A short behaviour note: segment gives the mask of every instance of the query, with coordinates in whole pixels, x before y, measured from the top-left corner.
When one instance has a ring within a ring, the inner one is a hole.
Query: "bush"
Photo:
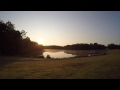
[[[50,55],[46,55],[48,56],[45,58],[51,59]]]

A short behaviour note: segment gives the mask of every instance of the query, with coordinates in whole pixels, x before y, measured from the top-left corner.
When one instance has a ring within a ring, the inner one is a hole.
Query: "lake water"
[[[79,56],[80,57],[89,56],[89,53],[101,53],[104,51],[102,50],[65,50],[51,49],[44,49],[43,55],[46,59],[47,55],[50,55],[51,58],[67,58]]]
[[[47,54],[48,56],[49,54],[51,58],[66,58],[75,57],[77,55],[68,54],[62,51],[58,52],[44,52],[43,55],[46,59]]]

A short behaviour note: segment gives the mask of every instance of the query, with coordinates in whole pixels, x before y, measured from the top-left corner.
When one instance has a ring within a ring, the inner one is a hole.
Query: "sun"
[[[40,40],[39,39],[38,44],[43,44],[43,42],[44,41]]]

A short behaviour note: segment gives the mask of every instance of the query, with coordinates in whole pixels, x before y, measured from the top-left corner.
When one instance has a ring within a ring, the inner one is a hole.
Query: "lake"
[[[90,54],[93,55],[91,54],[96,54],[97,55],[102,53],[106,51],[104,50],[66,50],[52,49],[44,49],[43,56],[46,58],[48,54],[51,58],[65,58],[78,57],[83,57],[90,56]]]

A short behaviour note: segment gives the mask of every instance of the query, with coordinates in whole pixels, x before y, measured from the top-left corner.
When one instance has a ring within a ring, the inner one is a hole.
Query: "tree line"
[[[49,46],[44,46],[44,49],[64,49],[62,48],[64,47],[55,45],[51,45]]]
[[[5,23],[1,20],[0,21],[0,55],[18,55],[25,56],[34,55],[39,52],[42,51],[43,47],[43,45],[39,45],[37,42],[31,41],[29,37],[27,36],[26,35],[27,32],[23,31],[25,30],[18,31],[20,30],[15,30],[15,28],[14,24],[13,24],[9,21]]]
[[[101,44],[95,43],[94,44],[90,43],[91,44],[77,43],[79,44],[75,44],[63,46],[54,46],[56,45],[48,46],[44,46],[45,49],[58,49],[71,50],[97,50],[110,49],[120,49],[120,45],[117,45],[113,43],[112,44],[108,44],[107,46]]]
[[[76,44],[68,45],[61,47],[63,46],[44,46],[45,49],[59,49],[72,50],[94,50],[105,49],[106,47],[106,46],[99,44],[96,43],[92,44],[85,44],[81,43],[79,44],[80,43]]]
[[[120,43],[119,45],[112,43],[113,44],[108,44],[107,48],[110,49],[120,49]]]
[[[76,50],[97,50],[104,49],[107,48],[103,45],[95,43],[94,44],[90,43],[92,44],[85,44],[82,43],[78,44],[67,45],[63,48],[67,49]]]

